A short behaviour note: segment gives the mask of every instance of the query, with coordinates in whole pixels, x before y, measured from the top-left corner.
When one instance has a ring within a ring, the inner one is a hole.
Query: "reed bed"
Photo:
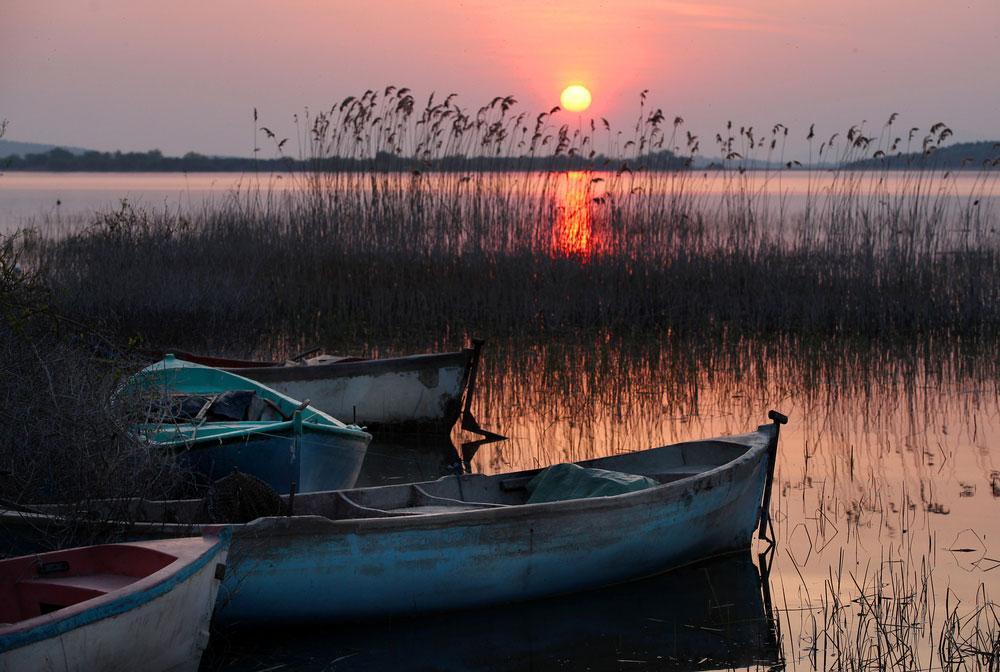
[[[296,120],[295,144],[312,169],[288,175],[252,175],[223,202],[194,211],[143,211],[128,205],[96,217],[91,227],[61,237],[34,233],[23,239],[26,257],[43,272],[67,313],[97,318],[122,336],[153,344],[237,350],[293,350],[301,344],[348,345],[461,340],[466,333],[555,335],[597,330],[628,333],[850,334],[881,337],[930,332],[968,335],[995,333],[1000,324],[1000,236],[993,204],[997,175],[991,164],[961,176],[927,167],[917,171],[831,169],[808,171],[804,193],[782,187],[799,168],[784,156],[789,130],[780,123],[763,133],[730,125],[715,137],[720,160],[709,168],[700,152],[704,141],[641,101],[638,123],[625,134],[600,121],[575,129],[555,123],[559,113],[517,114],[516,100],[500,97],[473,113],[455,106],[452,97],[419,110],[410,92],[390,87]],[[815,159],[843,163],[922,147],[931,154],[952,132],[939,123],[924,137],[895,138],[894,118],[875,134],[857,126],[820,144]],[[284,152],[288,142],[261,126],[260,137]]]

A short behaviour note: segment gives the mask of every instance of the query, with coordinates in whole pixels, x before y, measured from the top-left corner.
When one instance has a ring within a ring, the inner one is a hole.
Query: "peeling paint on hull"
[[[452,353],[419,355],[408,357],[303,366],[248,367],[232,368],[233,372],[264,384],[295,399],[309,399],[313,406],[345,422],[358,424],[373,432],[419,433],[448,434],[460,415],[462,398],[466,386],[471,350]]]
[[[368,439],[320,432],[305,431],[299,439],[296,454],[296,436],[291,431],[280,434],[255,434],[246,439],[229,440],[213,445],[199,445],[180,454],[180,458],[212,482],[237,470],[253,475],[265,481],[280,494],[287,494],[294,480],[297,492],[304,493],[353,487],[361,470],[368,445]]]

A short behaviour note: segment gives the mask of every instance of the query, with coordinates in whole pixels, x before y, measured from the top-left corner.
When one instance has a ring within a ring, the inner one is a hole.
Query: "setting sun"
[[[560,102],[563,109],[573,112],[580,112],[586,110],[590,105],[592,101],[592,97],[590,91],[582,85],[574,84],[565,88],[561,94],[560,98]]]

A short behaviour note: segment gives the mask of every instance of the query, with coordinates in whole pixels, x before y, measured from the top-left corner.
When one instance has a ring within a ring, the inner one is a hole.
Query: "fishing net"
[[[245,523],[261,517],[286,515],[286,505],[276,491],[264,481],[251,475],[236,471],[214,482],[206,495],[205,504],[211,523]]]

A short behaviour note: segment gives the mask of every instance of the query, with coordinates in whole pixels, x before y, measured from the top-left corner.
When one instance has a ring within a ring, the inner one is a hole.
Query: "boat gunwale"
[[[454,360],[454,366],[467,367],[473,353],[472,349],[466,348],[459,351],[440,353],[427,353],[388,358],[370,359],[309,365],[287,365],[251,367],[218,367],[225,372],[240,376],[244,372],[251,374],[253,381],[263,383],[278,381],[299,381],[331,378],[350,377],[358,375],[380,375],[386,373],[400,373],[421,370],[433,365],[437,368],[444,368],[450,364],[449,360]]]
[[[745,446],[746,450],[734,459],[701,472],[650,488],[614,495],[495,507],[453,512],[423,513],[367,518],[331,518],[318,514],[261,517],[247,523],[232,526],[237,537],[252,539],[261,533],[271,536],[299,536],[304,528],[334,533],[366,533],[387,530],[420,530],[447,527],[459,522],[472,526],[508,519],[529,518],[539,515],[553,515],[558,517],[602,510],[627,509],[633,505],[643,503],[653,504],[667,500],[693,486],[696,491],[701,490],[697,483],[710,481],[725,472],[740,470],[746,466],[766,459],[772,437],[776,436],[773,425],[761,425],[757,431],[745,434],[668,444],[651,450],[674,448],[708,442],[732,443]],[[530,470],[502,475],[509,478],[517,478],[541,470]],[[328,491],[346,493],[369,488]],[[445,476],[429,483],[455,477]],[[405,486],[419,485],[423,483],[412,483]],[[399,486],[375,486],[380,487],[403,487]]]
[[[227,370],[200,364],[178,358],[170,352],[170,358],[166,357],[144,368],[132,376],[122,389],[126,389],[133,385],[144,386],[153,390],[158,382],[154,377],[150,386],[147,377],[166,376],[172,371],[181,371],[186,369],[216,371],[244,382],[254,388],[255,393],[263,391],[295,406],[300,405],[302,400],[297,400],[258,381]],[[366,438],[370,442],[372,435],[359,426],[343,422],[309,403],[301,412],[309,411],[314,415],[302,420],[302,425],[317,429],[321,427],[325,431],[350,435],[360,439]],[[196,443],[197,439],[164,442],[149,441],[154,445],[171,446]],[[294,419],[276,421],[277,424],[267,428],[268,432],[276,428],[283,430],[294,425]],[[206,440],[225,438],[225,435],[215,435]],[[247,430],[239,430],[233,436],[240,436]],[[316,422],[317,416],[324,422]],[[162,426],[172,426],[168,424]]]
[[[261,517],[246,523],[228,525],[237,537],[250,540],[265,536],[297,536],[303,532],[302,528],[310,528],[331,533],[364,533],[386,529],[431,529],[448,526],[458,521],[472,525],[483,524],[499,518],[530,517],[537,514],[570,515],[583,511],[626,508],[635,501],[649,499],[652,504],[698,483],[708,481],[727,471],[739,470],[747,465],[767,458],[772,441],[777,440],[777,430],[774,424],[764,424],[754,432],[687,441],[581,461],[584,465],[605,459],[671,448],[679,449],[705,443],[728,443],[746,448],[735,458],[706,470],[646,489],[615,495],[493,507],[455,512],[412,514],[364,518],[331,518],[318,514]],[[148,520],[132,522],[129,529],[151,533],[195,534],[217,528],[219,524],[204,522],[161,522]],[[301,497],[312,497],[332,493],[344,493],[383,488],[396,488],[425,485],[449,479],[483,475],[474,474],[459,476],[443,476],[434,480],[406,484],[311,492]],[[0,521],[13,517],[56,522],[62,519],[57,513],[27,512],[0,509]],[[492,475],[487,477],[521,478],[540,472],[543,468]],[[139,500],[136,505],[167,506],[171,500]],[[176,500],[176,502],[190,502],[199,500]]]
[[[195,433],[189,437],[176,432],[181,437],[164,441],[149,438],[143,434],[150,445],[166,448],[185,448],[196,449],[207,443],[221,443],[243,438],[250,439],[257,436],[265,436],[277,432],[284,432],[294,429],[294,420],[270,421],[227,421],[218,423],[209,422],[195,428]],[[302,421],[303,433],[307,430],[322,433],[336,435],[361,441],[370,441],[372,437],[368,432],[350,425],[342,426],[314,422],[310,419]],[[235,428],[230,431],[198,436],[197,430],[215,424],[236,424],[240,422],[244,422],[248,427]],[[169,428],[184,424],[191,425],[195,423],[185,423],[169,424],[158,424],[140,425],[140,429],[156,431],[156,427],[166,427],[161,433],[170,431]]]
[[[195,575],[222,552],[228,551],[233,531],[227,526],[216,526],[204,532],[199,540],[202,546],[201,551],[191,557],[180,554],[166,566],[125,586],[42,615],[0,627],[0,653],[12,651],[139,608],[166,594]],[[156,540],[99,545],[114,547],[140,547],[155,550]],[[80,549],[65,549],[19,557],[42,556]],[[176,541],[185,537],[159,541]]]

